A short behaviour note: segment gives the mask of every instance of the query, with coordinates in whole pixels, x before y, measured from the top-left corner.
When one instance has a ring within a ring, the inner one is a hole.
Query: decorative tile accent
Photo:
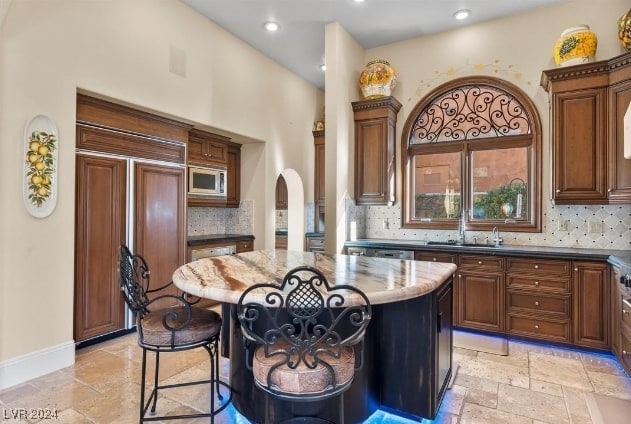
[[[211,234],[253,234],[253,201],[249,200],[241,200],[239,208],[207,208],[193,207],[188,209],[188,236]]]
[[[542,218],[542,233],[532,233],[501,232],[505,244],[606,249],[631,249],[631,205],[616,205],[554,206],[547,203],[543,205]],[[423,241],[457,239],[457,230],[418,230],[401,228],[401,205],[387,206],[355,206],[353,200],[348,200],[347,205],[348,225],[355,218],[359,238],[374,238],[419,240]],[[475,236],[480,244],[487,238],[491,238],[491,232],[475,231],[467,231],[467,240],[472,240]],[[558,230],[560,220],[567,225],[564,230]]]

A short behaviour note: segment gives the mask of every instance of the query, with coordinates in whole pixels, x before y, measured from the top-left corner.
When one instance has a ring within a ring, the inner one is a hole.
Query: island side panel
[[[381,408],[399,415],[431,419],[435,418],[452,372],[452,277],[432,293],[419,297],[403,301],[377,305],[374,310],[374,325],[379,326],[377,346],[379,350],[377,353],[380,364]]]

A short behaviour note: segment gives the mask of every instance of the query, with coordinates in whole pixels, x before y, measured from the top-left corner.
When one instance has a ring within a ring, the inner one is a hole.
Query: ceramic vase
[[[581,25],[568,28],[562,32],[561,36],[555,45],[554,50],[554,58],[557,65],[561,67],[593,62],[595,58],[597,47],[597,37],[590,29],[588,25]]]
[[[631,51],[631,8],[627,13],[622,16],[618,21],[618,35],[622,45],[627,51]]]
[[[397,82],[397,74],[395,69],[391,67],[388,61],[382,60],[373,60],[368,63],[360,75],[359,82],[360,88],[365,99],[372,99],[386,96],[390,96]]]

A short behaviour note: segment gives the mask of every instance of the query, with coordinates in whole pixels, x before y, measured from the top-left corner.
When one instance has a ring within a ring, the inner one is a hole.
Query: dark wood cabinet
[[[118,287],[118,251],[120,244],[129,244],[133,252],[144,256],[151,271],[151,288],[162,286],[171,281],[173,271],[186,261],[186,204],[186,143],[189,126],[143,112],[78,94],[76,140],[82,151],[76,155],[77,169],[76,177],[75,278],[75,341],[81,342],[125,329],[124,303]]]
[[[275,237],[275,249],[284,250],[288,249],[287,248],[288,238],[287,234],[276,234]]]
[[[552,200],[557,204],[598,204],[631,203],[631,163],[623,158],[623,118],[631,100],[631,52],[609,60],[543,71],[541,84],[550,94],[551,115],[552,173]]]
[[[325,130],[317,130],[312,132],[314,139],[314,156],[315,160],[314,167],[314,201],[315,205],[314,220],[314,232],[324,232],[325,188]]]
[[[173,271],[186,262],[186,213],[185,168],[179,167],[141,163],[137,163],[134,169],[134,194],[135,198],[134,217],[134,252],[143,256],[147,262],[151,271],[150,288],[154,289],[166,285],[172,278]],[[173,285],[159,294],[178,294],[177,288]],[[173,300],[153,304],[160,306],[170,306],[178,304]]]
[[[226,207],[235,207],[235,208],[240,206],[240,196],[241,174],[241,144],[231,143],[227,143],[227,184]]]
[[[249,240],[246,240],[242,241],[237,241],[236,244],[236,253],[240,253],[253,251],[253,241]]]
[[[358,101],[352,103],[354,114],[355,152],[355,202],[359,205],[394,205],[396,188],[395,181],[395,151],[397,115],[402,105],[393,97],[383,97],[377,99]]]
[[[226,167],[228,159],[228,153],[227,142],[231,139],[219,135],[196,129],[192,129],[189,134],[188,143],[188,163],[203,166],[215,166]]]
[[[499,257],[476,255],[460,255],[460,266],[456,284],[457,298],[455,324],[461,327],[500,332],[504,330],[504,259]]]
[[[283,176],[279,175],[277,179],[276,186],[276,192],[275,196],[276,206],[275,205],[276,210],[287,210],[288,206],[288,194],[286,182]]]
[[[125,328],[124,302],[120,292],[117,269],[119,245],[125,241],[127,221],[125,211],[127,190],[126,185],[126,177],[127,161],[123,159],[81,155],[76,156],[76,193],[75,300],[75,341],[82,341]]]
[[[325,252],[324,242],[325,242],[324,238],[324,234],[307,234],[305,241],[306,246],[305,250],[309,252]]]
[[[577,345],[603,349],[609,347],[609,272],[607,264],[595,262],[583,262],[573,261],[573,343]]]
[[[511,334],[544,340],[569,343],[571,339],[570,329],[571,309],[571,285],[570,262],[565,260],[506,258],[506,331]]]

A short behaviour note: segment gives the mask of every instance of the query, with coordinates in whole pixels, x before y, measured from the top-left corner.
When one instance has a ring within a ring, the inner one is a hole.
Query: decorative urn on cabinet
[[[597,47],[597,38],[588,25],[581,25],[568,28],[562,32],[560,38],[556,43],[554,49],[554,58],[557,65],[561,67],[593,62],[595,58]]]
[[[631,51],[631,9],[623,15],[618,21],[618,35],[622,45],[627,51]]]
[[[386,96],[390,96],[397,82],[397,74],[396,69],[392,68],[387,60],[371,60],[362,71],[359,78],[359,85],[365,99],[373,99]]]

